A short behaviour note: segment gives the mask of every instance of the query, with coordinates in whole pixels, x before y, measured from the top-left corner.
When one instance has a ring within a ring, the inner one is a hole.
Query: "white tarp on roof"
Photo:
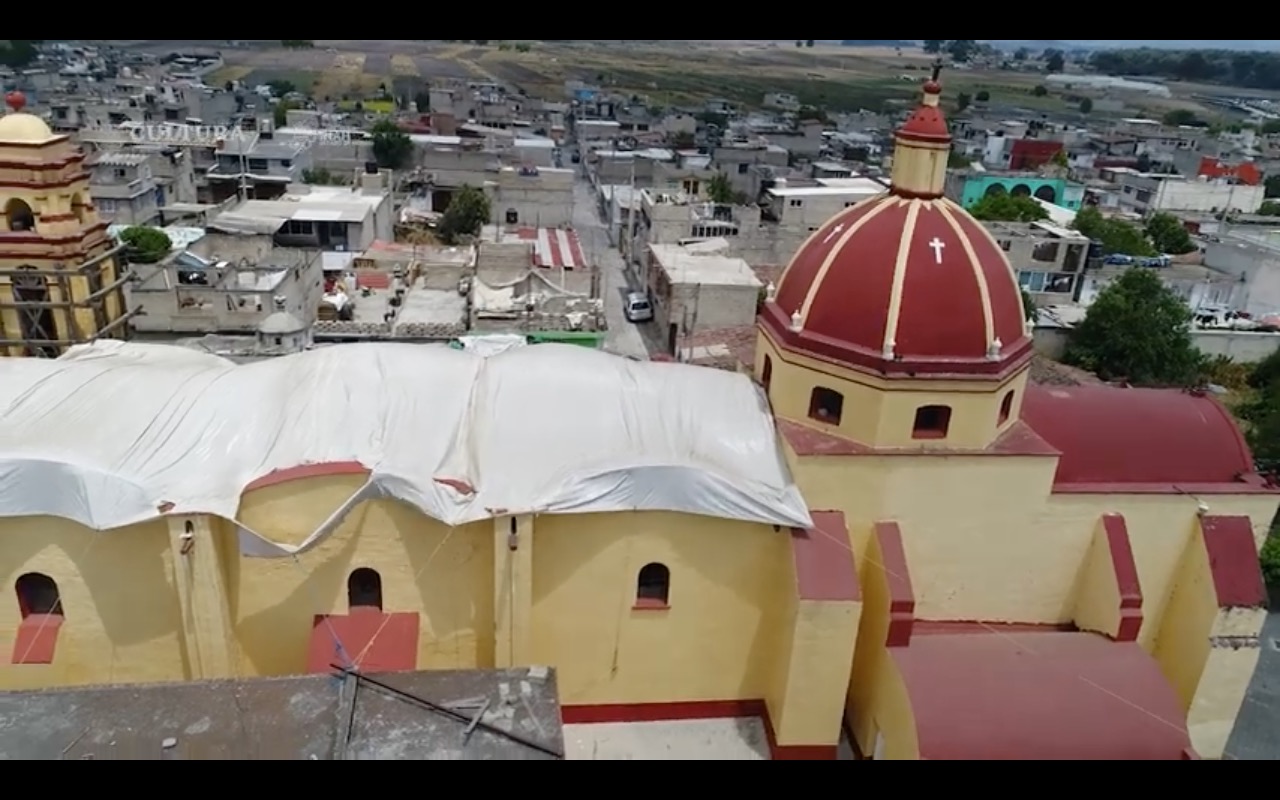
[[[781,458],[767,404],[758,389],[743,375],[683,365],[635,362],[577,346],[547,345],[517,349],[489,358],[440,346],[385,344],[347,345],[246,365],[182,348],[110,342],[77,348],[60,360],[0,359],[0,517],[56,516],[104,531],[169,514],[211,514],[235,521],[244,487],[275,471],[311,464],[358,462],[371,470],[367,485],[298,547],[281,545],[241,526],[241,551],[254,556],[279,557],[311,548],[336,527],[345,513],[367,499],[391,496],[451,525],[504,514],[672,511],[808,528],[809,513]]]

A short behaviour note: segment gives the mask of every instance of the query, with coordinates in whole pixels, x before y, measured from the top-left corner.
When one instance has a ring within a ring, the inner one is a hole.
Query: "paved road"
[[[605,350],[628,357],[648,359],[649,351],[638,328],[626,320],[623,311],[623,298],[629,286],[621,255],[610,243],[605,223],[601,220],[593,190],[587,180],[580,178],[575,182],[574,193],[573,224],[579,236],[585,256],[599,266],[602,296],[605,302],[605,312],[609,331]]]

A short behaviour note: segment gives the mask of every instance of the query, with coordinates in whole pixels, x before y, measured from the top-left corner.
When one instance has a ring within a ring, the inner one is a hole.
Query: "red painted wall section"
[[[915,623],[915,597],[900,529],[896,522],[876,523],[875,530],[890,598],[890,621],[886,646],[893,648],[910,646]]]
[[[40,615],[32,614],[24,618],[17,629],[11,663],[15,665],[49,665],[53,663],[58,636],[65,617],[59,615]]]
[[[1116,513],[1103,516],[1102,524],[1110,554],[1120,601],[1120,627],[1115,639],[1120,642],[1136,642],[1143,623],[1142,607],[1143,599],[1138,574],[1125,519]]]
[[[345,666],[350,659],[361,672],[373,673],[416,671],[420,622],[418,613],[385,614],[376,608],[354,608],[349,615],[317,615],[311,637],[308,655],[308,672],[313,673],[332,673],[334,665]]]
[[[794,529],[791,535],[791,545],[796,577],[796,590],[801,601],[856,602],[861,600],[861,588],[844,515],[840,512],[811,512],[815,527],[809,531]]]
[[[1202,516],[1200,523],[1214,585],[1220,609],[1251,608],[1266,607],[1267,595],[1263,580],[1250,518],[1238,516]]]
[[[369,474],[370,470],[358,462],[334,462],[302,465],[290,468],[275,470],[255,480],[245,487],[244,493],[312,478]]]

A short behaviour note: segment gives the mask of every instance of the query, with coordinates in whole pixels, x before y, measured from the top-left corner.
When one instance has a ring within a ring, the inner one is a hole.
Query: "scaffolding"
[[[116,246],[70,269],[42,268],[32,266],[0,270],[0,279],[6,279],[10,289],[9,297],[0,293],[0,357],[16,349],[31,357],[56,358],[71,347],[111,338],[125,338],[130,320],[142,313],[141,307],[129,309],[124,287],[134,279],[134,271],[127,269],[108,284],[103,284],[103,269],[108,259],[116,258],[124,252],[124,246]],[[85,278],[90,294],[78,298],[70,282],[75,278]],[[93,322],[90,330],[86,330],[77,311],[91,311]],[[14,311],[18,324],[18,331],[6,329],[7,311]],[[113,319],[108,312],[108,299],[114,295],[120,314]]]

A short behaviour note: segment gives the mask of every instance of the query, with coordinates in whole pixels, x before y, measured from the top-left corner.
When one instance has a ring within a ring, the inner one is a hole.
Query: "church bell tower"
[[[4,98],[11,112],[0,118],[0,356],[57,358],[73,345],[126,336],[129,317],[123,288],[128,276],[120,266],[121,250],[107,232],[92,203],[84,154],[64,135],[55,135],[41,117],[24,112],[26,97],[15,91]]]

